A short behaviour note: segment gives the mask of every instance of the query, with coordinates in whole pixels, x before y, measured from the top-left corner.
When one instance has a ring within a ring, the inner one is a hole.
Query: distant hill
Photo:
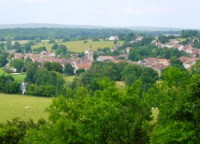
[[[126,27],[129,29],[137,31],[179,31],[184,30],[180,28],[166,27],[155,27],[151,26],[153,27],[141,26],[135,26],[133,27]]]
[[[141,26],[125,27],[114,27],[98,26],[81,25],[70,25],[54,24],[37,23],[30,23],[26,24],[0,24],[0,29],[4,29],[21,28],[77,28],[94,29],[128,29],[138,31],[178,31],[183,30],[180,28],[163,27],[153,27]]]
[[[54,24],[47,24],[43,23],[45,24],[41,23],[42,24],[38,23],[29,23],[27,24],[0,24],[0,29],[5,29],[20,28],[84,28],[88,29],[97,28],[106,28],[108,27],[98,26],[92,26],[76,25],[70,25]]]

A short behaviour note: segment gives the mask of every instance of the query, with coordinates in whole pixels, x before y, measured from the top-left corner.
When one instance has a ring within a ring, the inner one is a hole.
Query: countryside
[[[198,24],[199,16],[196,12],[200,3],[196,0],[189,2],[174,0],[173,3],[169,1],[126,0],[122,1],[116,0],[87,1],[39,0],[0,0],[0,14],[1,18],[0,27],[0,144],[200,144],[200,138],[200,43],[200,28]]]

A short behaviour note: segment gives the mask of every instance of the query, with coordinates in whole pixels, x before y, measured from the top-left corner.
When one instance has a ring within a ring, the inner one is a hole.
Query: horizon
[[[98,1],[87,0],[83,1],[75,0],[67,0],[69,1],[59,0],[55,1],[51,0],[0,0],[0,12],[1,20],[0,24],[3,25],[31,24],[46,24],[87,26],[114,27],[164,27],[168,28],[189,29],[200,29],[198,22],[199,17],[198,12],[198,6],[200,5],[200,1],[196,0],[193,0],[189,3],[184,1],[174,0],[162,0],[164,1],[154,0],[150,1],[146,0],[125,0],[122,2],[119,0],[104,0]]]
[[[11,24],[0,24],[0,29],[11,28],[100,28],[105,29],[103,28],[114,29],[128,29],[137,30],[137,29],[141,30],[146,29],[147,31],[153,29],[165,29],[174,31],[185,30],[200,30],[200,28],[182,28],[178,27],[156,26],[115,26],[97,25],[88,25],[68,24],[50,23],[15,23]],[[38,25],[42,25],[41,27]]]

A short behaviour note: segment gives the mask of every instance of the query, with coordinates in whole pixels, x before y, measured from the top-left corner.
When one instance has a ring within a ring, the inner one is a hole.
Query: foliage
[[[2,67],[6,65],[8,61],[7,59],[8,53],[4,52],[5,51],[0,50],[0,67]]]
[[[43,51],[47,51],[46,47],[44,46],[41,47],[33,49],[33,51],[37,54],[41,53]]]
[[[31,84],[28,88],[26,94],[29,95],[37,96],[50,97],[55,97],[56,95],[56,87],[53,85],[37,85]]]
[[[196,65],[193,65],[191,69],[193,74],[200,74],[200,60],[197,60],[195,64]]]
[[[170,59],[170,63],[172,67],[175,67],[179,68],[183,70],[185,70],[184,65],[183,67],[183,62],[181,62],[178,58],[174,57]]]
[[[181,36],[182,38],[186,38],[196,36],[200,33],[196,30],[184,30],[182,31],[181,32]]]
[[[70,65],[72,64],[66,64],[64,68],[63,73],[66,75],[73,75],[74,73],[74,68]]]
[[[104,80],[98,82],[101,87],[101,90],[96,91],[94,96],[92,97],[89,96],[89,92],[83,87],[76,89],[73,98],[68,98],[60,97],[54,100],[52,104],[48,110],[50,114],[50,119],[53,125],[42,127],[38,130],[33,130],[28,132],[25,139],[25,142],[33,142],[31,141],[42,143],[107,143],[145,143],[148,141],[147,132],[144,128],[146,123],[150,118],[149,116],[150,112],[146,108],[145,103],[142,102],[142,98],[138,94],[141,90],[139,85],[135,83],[134,89],[130,88],[132,93],[122,94],[116,89],[113,82],[111,82],[107,79],[102,79]]]
[[[12,37],[13,40],[36,40],[34,39],[39,38],[42,40],[52,38],[58,39],[62,39],[67,36],[71,37],[69,38],[71,39],[78,40],[78,37],[82,39],[82,40],[86,38],[103,38],[108,37],[112,35],[116,35],[130,33],[131,31],[132,30],[124,29],[96,29],[74,28],[15,28],[11,29],[1,29],[0,32],[0,40],[5,40],[5,37]]]
[[[45,68],[49,71],[53,71],[61,73],[63,73],[63,68],[61,64],[56,62],[45,62],[43,66]]]
[[[25,81],[29,83],[35,83],[35,75],[39,68],[38,69],[39,64],[37,63],[27,62],[26,67],[27,71],[26,69],[26,77]]]
[[[33,95],[48,96],[56,96],[62,93],[62,91],[64,87],[64,80],[61,74],[57,73],[54,71],[49,71],[45,68],[38,68],[38,65],[34,63],[29,63],[27,69],[27,73],[26,82],[27,80],[30,84],[34,84],[28,87],[27,94]]]
[[[20,118],[15,118],[11,120],[13,121],[8,121],[4,124],[1,124],[0,127],[0,140],[2,144],[18,144],[23,142],[24,137],[26,133],[29,129],[38,129],[40,125],[47,123],[42,119],[37,122],[39,123],[34,123],[33,120],[25,121]]]
[[[24,66],[24,61],[21,59],[15,59],[11,61],[10,65],[18,70],[17,71],[17,72],[21,72],[21,71]]]
[[[200,83],[199,81],[200,75],[194,75],[191,77],[188,73],[177,68],[167,68],[162,75],[163,81],[159,83],[149,90],[146,96],[148,103],[153,107],[158,107],[159,111],[158,119],[157,124],[153,130],[151,137],[151,143],[199,143],[199,119],[200,115],[198,110],[197,110],[199,106],[198,102],[199,92],[199,87]]]
[[[61,44],[61,46],[60,44],[56,50],[55,49],[56,55],[56,56],[65,55],[67,54],[67,47],[65,45]]]
[[[188,54],[179,51],[176,49],[167,49],[167,50],[164,48],[157,48],[151,45],[148,46],[136,47],[134,47],[132,48],[129,53],[129,59],[135,61],[141,60],[145,58],[151,57],[162,58],[168,58],[168,59],[172,57],[177,57],[177,58],[182,56],[186,56]]]
[[[158,74],[153,69],[145,67],[142,67],[138,65],[130,65],[130,64],[125,66],[122,72],[122,81],[123,79],[125,83],[130,86],[133,82],[139,79],[143,82],[142,86],[145,91],[149,88],[155,83],[158,78]]]
[[[20,84],[16,82],[15,82],[13,77],[9,75],[1,75],[0,78],[0,92],[7,93],[14,93],[16,94],[20,92]]]
[[[20,43],[19,42],[15,42],[13,46],[12,45],[12,49],[15,49],[17,53],[21,53],[22,51],[22,47]]]

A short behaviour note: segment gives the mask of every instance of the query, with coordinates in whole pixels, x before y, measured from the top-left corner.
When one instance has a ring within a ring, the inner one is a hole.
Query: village
[[[55,52],[51,51],[43,51],[39,54],[31,53],[16,53],[15,51],[11,51],[12,59],[23,59],[25,62],[27,58],[28,58],[35,62],[45,63],[46,62],[54,62],[58,63],[64,67],[66,63],[67,64],[70,64],[74,69],[74,74],[76,74],[76,71],[80,69],[89,70],[92,65],[93,61],[97,61],[104,62],[110,61],[116,63],[122,62],[126,62],[131,64],[135,64],[151,68],[158,72],[159,76],[160,75],[162,70],[169,66],[170,66],[170,59],[162,58],[150,57],[136,61],[132,61],[128,58],[130,50],[133,48],[129,47],[126,47],[126,48],[122,50],[118,50],[120,46],[119,47],[116,43],[110,50],[111,53],[115,51],[120,51],[120,55],[106,55],[99,52],[95,60],[94,57],[94,51],[91,45],[89,48],[83,53],[85,53],[85,57],[80,57],[76,54],[72,54],[70,58],[60,58],[56,57]],[[190,69],[192,65],[194,65],[199,58],[200,54],[200,49],[196,48],[191,44],[187,45],[180,44],[180,41],[177,36],[177,39],[170,39],[168,43],[163,43],[159,42],[158,38],[154,36],[154,40],[150,43],[153,45],[158,48],[163,49],[176,49],[181,52],[188,54],[188,56],[183,56],[178,58],[182,63],[185,69]],[[141,36],[137,36],[134,41],[130,41],[130,44],[137,43],[143,40],[145,38]],[[116,36],[111,36],[106,40],[113,41],[118,41],[120,37]],[[193,37],[192,42],[198,41],[199,43],[199,38],[194,38]]]

